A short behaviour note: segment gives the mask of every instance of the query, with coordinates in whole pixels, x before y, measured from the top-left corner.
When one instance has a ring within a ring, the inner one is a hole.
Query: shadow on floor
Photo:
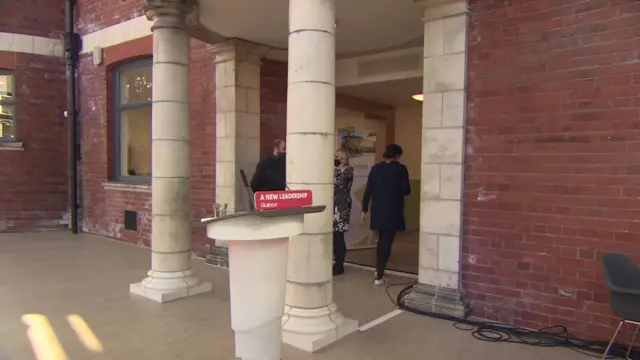
[[[0,234],[0,356],[2,360],[35,360],[21,316],[25,314],[42,314],[47,317],[71,360],[109,359],[114,360],[234,360],[233,334],[230,329],[227,270],[207,266],[200,260],[193,261],[196,272],[215,286],[213,292],[165,304],[160,304],[128,294],[129,284],[140,280],[149,268],[150,250],[88,235],[74,235],[64,232],[20,234]],[[283,358],[287,360],[346,360],[361,359],[374,360],[403,359],[456,360],[516,358],[521,360],[546,359],[585,359],[574,353],[557,349],[544,349],[504,344],[493,344],[476,341],[467,333],[455,330],[451,323],[407,314],[403,314],[368,331],[355,334],[315,354],[308,354],[284,345]],[[349,268],[346,274],[334,280],[335,301],[346,316],[356,319],[362,324],[395,309],[385,289],[372,286],[372,272]],[[78,314],[85,320],[104,345],[105,352],[95,356],[85,349],[66,320],[69,314]],[[406,282],[403,278],[391,277],[392,282]],[[399,289],[391,291],[393,298]]]

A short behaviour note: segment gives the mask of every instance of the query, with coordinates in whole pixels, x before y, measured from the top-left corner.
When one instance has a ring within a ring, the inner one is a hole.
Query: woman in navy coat
[[[392,246],[397,232],[405,230],[404,206],[404,197],[411,193],[408,171],[405,165],[399,163],[403,150],[398,144],[390,144],[383,153],[384,161],[373,166],[368,177],[362,203],[362,221],[365,222],[369,212],[369,207],[371,203],[371,210],[370,229],[378,232],[379,236],[377,247],[375,285],[383,285],[387,282],[384,278],[384,272],[391,253]]]

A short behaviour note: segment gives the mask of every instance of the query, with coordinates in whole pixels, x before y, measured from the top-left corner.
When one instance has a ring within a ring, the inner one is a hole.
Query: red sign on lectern
[[[288,190],[286,191],[259,191],[254,194],[254,202],[256,210],[269,210],[293,208],[308,206],[312,205],[312,192],[309,190]]]

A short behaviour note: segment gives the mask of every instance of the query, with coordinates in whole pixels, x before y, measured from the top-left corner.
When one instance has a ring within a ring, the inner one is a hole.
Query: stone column
[[[289,256],[285,315],[283,319],[283,342],[311,353],[357,330],[357,322],[343,317],[333,301],[332,261],[333,187],[333,167],[335,124],[335,0],[290,0],[289,9],[290,26],[288,60],[287,140],[287,183],[291,189],[310,189],[313,193],[314,204],[327,205],[328,210],[323,213],[305,216],[304,234],[291,238]]]
[[[260,159],[260,74],[261,58],[269,48],[235,39],[208,47],[214,56],[215,70],[216,102],[216,181],[215,202],[221,204],[227,204],[229,212],[243,211],[248,209],[248,195],[243,185],[239,171],[244,169],[249,182]],[[217,266],[228,267],[228,250],[224,242],[217,242],[215,246],[207,257],[207,262]]]
[[[153,44],[152,146],[152,263],[147,278],[130,286],[131,292],[159,302],[164,302],[212,290],[211,284],[200,281],[191,268],[191,242],[190,169],[189,84],[189,36],[186,31],[185,17],[195,4],[195,1],[185,0],[147,1],[147,17],[152,20]]]
[[[465,111],[467,18],[468,8],[465,0],[424,0],[420,2],[424,9],[424,93],[422,135],[420,248],[419,284],[404,302],[408,308],[464,317],[468,316],[469,304],[462,298],[460,288],[460,268],[461,208],[462,200]]]

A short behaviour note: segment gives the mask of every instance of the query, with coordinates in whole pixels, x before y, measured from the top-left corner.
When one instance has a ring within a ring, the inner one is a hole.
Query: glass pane
[[[14,94],[14,89],[13,76],[6,74],[0,74],[0,101],[5,100],[13,100]]]
[[[122,111],[120,117],[120,174],[124,176],[151,176],[151,106],[132,109]]]
[[[152,67],[150,66],[138,67],[125,70],[120,73],[120,104],[126,104],[130,103],[151,101],[152,97]]]
[[[14,107],[9,105],[0,105],[0,139],[13,139],[15,134],[14,131]]]

